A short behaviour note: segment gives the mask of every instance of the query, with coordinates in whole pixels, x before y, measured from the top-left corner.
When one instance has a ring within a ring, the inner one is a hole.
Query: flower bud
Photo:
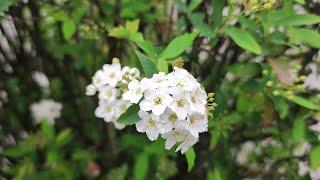
[[[86,89],[86,93],[84,93],[88,96],[91,96],[95,94],[97,90],[95,86],[92,84],[91,84],[87,86]]]

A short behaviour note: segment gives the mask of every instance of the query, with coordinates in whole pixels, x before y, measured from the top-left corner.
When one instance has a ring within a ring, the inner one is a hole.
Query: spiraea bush
[[[319,17],[320,2],[316,0],[103,0],[96,1],[69,0],[0,0],[0,179],[209,179],[320,179],[320,50]]]

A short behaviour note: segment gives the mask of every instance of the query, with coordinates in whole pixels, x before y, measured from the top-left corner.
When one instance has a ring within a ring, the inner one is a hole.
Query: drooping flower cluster
[[[46,100],[41,100],[40,102],[31,104],[30,106],[30,110],[32,114],[32,116],[37,124],[41,122],[43,120],[45,120],[52,124],[56,123],[55,122],[55,119],[59,118],[61,115],[62,104],[49,99],[44,99]]]
[[[128,90],[123,95],[123,99],[139,105],[140,109],[139,113],[138,113],[141,120],[135,124],[137,131],[145,133],[152,142],[160,136],[166,140],[165,145],[165,149],[171,149],[176,143],[180,143],[176,150],[177,151],[181,150],[182,153],[186,152],[188,148],[196,143],[199,137],[199,133],[207,131],[208,125],[208,117],[206,105],[207,103],[207,94],[193,76],[185,70],[180,68],[175,68],[175,70],[167,75],[162,72],[154,74],[152,78],[144,78],[140,81],[136,80],[131,81],[128,85]]]
[[[136,68],[130,68],[126,66],[122,68],[118,60],[120,59],[114,58],[112,64],[105,64],[102,69],[103,70],[98,70],[95,74],[92,79],[92,84],[88,85],[86,89],[86,95],[91,96],[98,92],[99,104],[95,111],[95,116],[103,119],[107,122],[113,122],[117,129],[121,129],[125,127],[125,125],[121,124],[116,121],[121,114],[124,113],[131,104],[129,101],[123,100],[121,95],[124,87],[126,87],[129,82],[133,81],[137,81],[136,78],[138,78],[140,74],[139,70]]]

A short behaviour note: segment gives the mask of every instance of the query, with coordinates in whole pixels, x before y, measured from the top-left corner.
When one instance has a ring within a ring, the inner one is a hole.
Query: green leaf
[[[295,103],[306,108],[314,110],[318,110],[320,109],[320,105],[318,105],[311,101],[307,99],[297,96],[287,97],[284,93],[282,96]]]
[[[125,26],[125,30],[126,28],[129,32],[134,33],[138,31],[139,25],[140,20],[138,18],[137,20],[131,21],[127,21]]]
[[[158,70],[155,63],[145,56],[145,55],[138,51],[135,51],[135,52],[137,55],[139,59],[142,66],[144,72],[147,77],[152,77],[154,73],[155,74],[158,73]]]
[[[148,173],[149,163],[149,158],[147,153],[142,153],[137,157],[134,167],[134,178],[132,179],[137,180],[142,180],[146,179],[147,173]]]
[[[186,160],[187,159],[188,167],[188,171],[189,173],[192,169],[195,163],[195,157],[196,157],[193,147],[188,148],[190,149],[185,153]]]
[[[56,142],[58,146],[62,146],[65,145],[71,141],[72,137],[71,129],[67,128],[69,129],[64,129],[63,131],[59,133],[56,139]]]
[[[151,42],[147,41],[135,41],[135,42],[138,46],[140,48],[149,56],[152,58],[155,58],[156,56],[156,50],[152,44]]]
[[[10,7],[13,3],[13,1],[12,0],[1,0],[0,3],[0,14],[9,8],[9,5]]]
[[[218,129],[211,131],[210,133],[211,135],[209,148],[210,150],[214,150],[217,144],[221,134],[220,130],[216,130]]]
[[[72,36],[73,36],[76,31],[76,27],[75,23],[70,19],[66,19],[68,20],[63,21],[62,27],[62,31],[65,39],[68,40],[70,40]]]
[[[122,114],[120,116],[117,121],[122,124],[129,125],[131,125],[139,121],[140,119],[138,115],[138,112],[140,108],[138,104],[134,104],[132,105]]]
[[[222,12],[225,5],[225,1],[221,0],[211,0],[211,3],[213,7],[213,11],[211,16],[213,20],[213,24],[215,29],[220,26],[220,24],[223,18]]]
[[[130,37],[130,32],[126,29],[124,27],[120,26],[121,27],[117,27],[110,29],[108,35],[112,37],[118,38],[122,38],[126,39]]]
[[[200,0],[192,0],[189,4],[188,9],[188,13],[191,14],[192,12],[193,11],[199,6],[202,1]]]
[[[209,172],[208,175],[208,180],[223,180],[219,169],[217,168],[215,168],[213,172]]]
[[[290,42],[302,42],[312,47],[316,48],[320,48],[320,34],[317,32],[313,30],[302,28],[292,28],[288,31],[288,35],[290,39]]]
[[[293,139],[297,142],[301,142],[305,136],[306,128],[306,124],[304,119],[303,116],[300,116],[296,118],[293,124]]]
[[[253,52],[257,54],[261,54],[262,53],[261,48],[260,46],[252,36],[251,34],[244,30],[237,28],[230,27],[227,31],[227,35],[231,37],[234,42],[239,46],[249,51]]]
[[[320,17],[316,15],[310,14],[294,14],[296,15],[292,15],[282,18],[276,22],[276,24],[281,25],[293,26],[306,25],[316,24],[320,22]]]
[[[301,4],[305,4],[305,0],[294,0],[297,2]]]
[[[316,146],[318,147],[314,147],[311,151],[309,157],[310,155],[310,165],[312,169],[316,169],[316,168],[320,167],[320,146]]]
[[[168,65],[167,61],[161,58],[161,59],[158,60],[157,66],[159,70],[160,71],[166,73],[168,72]]]
[[[188,33],[181,35],[173,39],[165,49],[161,55],[159,56],[164,59],[166,59],[165,60],[174,58],[178,56],[182,53],[193,44],[193,42],[196,37],[198,33]]]

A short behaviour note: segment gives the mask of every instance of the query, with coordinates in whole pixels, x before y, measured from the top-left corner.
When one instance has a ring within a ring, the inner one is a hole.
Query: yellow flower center
[[[190,124],[194,124],[197,120],[195,116],[191,116],[189,120]]]
[[[176,114],[170,114],[168,118],[170,122],[174,122],[178,119],[177,118]]]
[[[148,122],[151,127],[155,127],[156,125],[156,123],[151,117]]]
[[[113,94],[112,90],[109,89],[105,91],[105,95],[108,97],[112,97],[113,95]]]
[[[160,105],[162,103],[162,99],[159,97],[155,97],[157,98],[153,98],[155,99],[153,100],[155,104],[156,105]]]
[[[191,97],[191,102],[195,104],[197,102],[197,98],[194,96]]]
[[[110,71],[109,76],[111,79],[115,78],[115,72],[111,72]]]
[[[105,106],[104,108],[105,112],[111,112],[111,110],[112,110],[110,106]]]
[[[181,108],[184,107],[185,103],[184,99],[180,99],[176,101],[177,106]]]

